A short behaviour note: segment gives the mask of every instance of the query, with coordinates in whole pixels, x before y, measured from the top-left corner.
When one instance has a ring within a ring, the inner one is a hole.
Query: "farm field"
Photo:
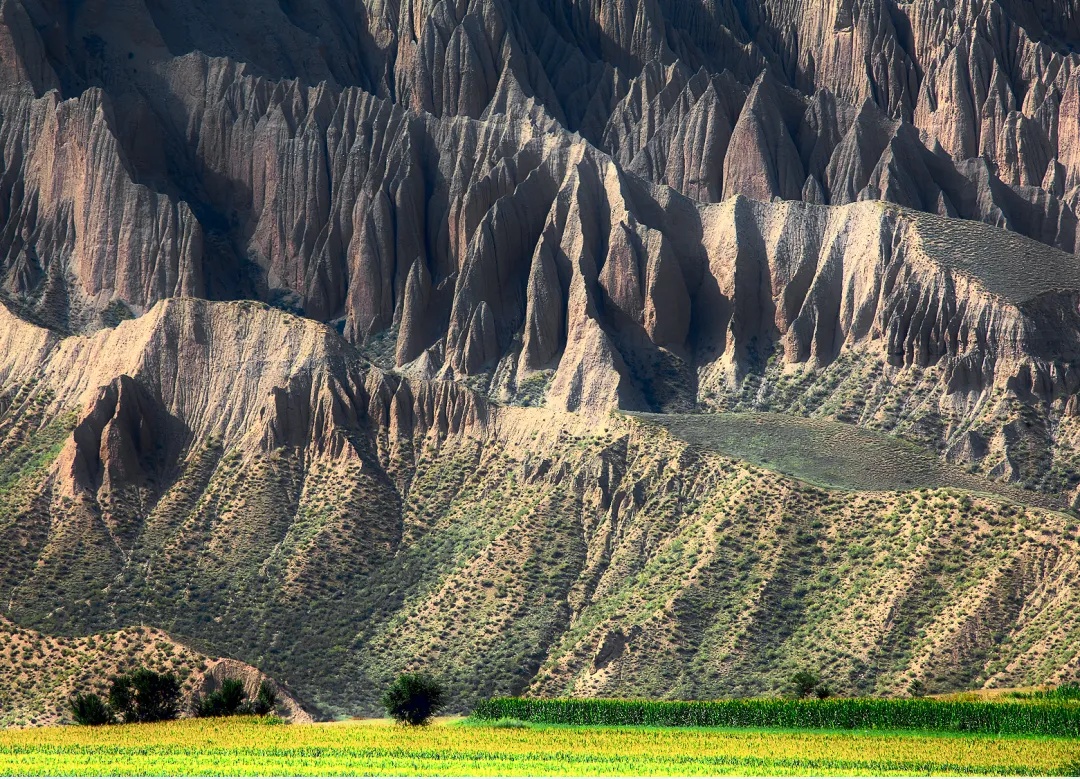
[[[481,702],[473,712],[473,719],[481,722],[514,721],[543,725],[672,727],[828,730],[927,731],[936,733],[1032,736],[1080,738],[1080,707],[1075,698],[1066,699],[1029,697],[1025,699],[999,699],[995,701],[896,698],[754,699],[703,701],[654,701],[644,700],[497,698]]]
[[[938,735],[925,733],[572,727],[557,726],[497,727],[447,721],[422,729],[409,729],[380,722],[358,721],[324,725],[282,725],[252,717],[96,728],[48,728],[0,732],[0,775],[345,775],[350,774],[411,775],[868,775],[950,774],[955,775],[1069,775],[1080,769],[1080,739]]]

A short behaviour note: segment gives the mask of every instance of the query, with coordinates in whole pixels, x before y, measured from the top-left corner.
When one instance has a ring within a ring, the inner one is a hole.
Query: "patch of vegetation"
[[[122,300],[118,299],[114,299],[101,311],[100,318],[103,326],[109,328],[117,327],[121,323],[133,319],[134,315],[129,306]]]
[[[71,702],[72,715],[76,724],[86,726],[99,726],[115,722],[115,716],[111,708],[96,694],[90,693],[76,695]]]
[[[385,692],[381,700],[387,714],[400,723],[412,726],[423,726],[429,724],[434,715],[443,708],[445,701],[445,691],[442,684],[429,674],[421,673],[401,674]]]
[[[1029,692],[1009,692],[1009,697],[1021,700],[1046,701],[1080,701],[1080,683],[1072,682],[1044,690],[1037,690]]]
[[[1026,492],[1009,485],[984,479],[944,462],[923,448],[884,433],[826,419],[792,417],[787,415],[760,413],[722,413],[715,414],[675,415],[632,414],[645,423],[661,426],[677,438],[698,447],[723,453],[819,486],[855,490],[911,490],[945,487],[957,488],[1051,508],[1064,508],[1064,504],[1050,497]]]
[[[521,382],[514,397],[514,402],[518,405],[529,407],[543,406],[551,382],[555,375],[555,371],[547,370],[534,373]]]
[[[277,696],[266,680],[261,683],[254,701],[250,700],[246,692],[244,682],[238,678],[227,677],[222,680],[218,689],[195,699],[193,707],[196,717],[220,717],[242,715],[258,715],[262,716],[272,713],[277,703]]]
[[[912,730],[957,733],[1002,734],[1077,738],[1080,734],[1080,710],[1074,705],[1033,705],[986,702],[957,702],[928,699],[877,699],[859,698],[819,700],[755,699],[686,702],[583,699],[548,699],[502,698],[481,702],[473,712],[474,719],[495,721],[510,718],[535,723],[567,725],[674,727],[773,728],[844,730]]]
[[[128,723],[137,723],[155,722],[173,719],[177,717],[181,693],[181,685],[176,676],[170,673],[158,673],[145,668],[140,668],[131,673],[113,677],[109,694],[109,706]]]

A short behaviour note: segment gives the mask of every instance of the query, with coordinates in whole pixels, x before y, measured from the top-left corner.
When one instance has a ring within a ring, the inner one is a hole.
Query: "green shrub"
[[[97,726],[114,723],[115,718],[111,709],[97,694],[90,693],[75,696],[70,702],[72,713],[76,724],[87,726]]]
[[[142,668],[130,674],[117,676],[113,678],[109,696],[109,703],[114,712],[121,714],[125,722],[150,722],[176,719],[180,696],[180,685],[174,674],[161,674]]]
[[[389,715],[400,723],[415,726],[426,725],[430,720],[444,705],[445,695],[442,685],[430,675],[423,673],[410,674],[406,673],[399,676],[382,697],[382,704]]]
[[[793,675],[790,681],[793,694],[798,698],[806,698],[810,696],[818,686],[820,682],[819,676],[807,670],[801,670]]]
[[[268,681],[264,680],[260,685],[255,702],[251,705],[253,713],[261,716],[270,714],[276,709],[278,700],[276,693],[273,690]]]
[[[228,677],[222,680],[220,688],[196,700],[194,705],[196,717],[213,717],[230,716],[242,713],[250,713],[250,706],[245,709],[246,695],[243,682],[239,679]]]

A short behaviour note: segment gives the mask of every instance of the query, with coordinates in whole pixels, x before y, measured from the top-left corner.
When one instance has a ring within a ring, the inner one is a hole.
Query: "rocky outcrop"
[[[699,201],[741,196],[840,205],[871,199],[1004,227],[1069,252],[1076,250],[1077,180],[1074,57],[1066,51],[1071,17],[1052,2],[1035,9],[1004,0],[952,3],[868,0],[783,4],[768,0],[704,9],[651,1],[632,11],[608,0],[565,6],[547,0],[343,5],[324,0],[300,12],[260,0],[245,13],[168,3],[61,12],[51,2],[6,1],[0,32],[7,67],[0,107],[0,277],[8,294],[53,326],[73,332],[108,324],[117,313],[140,314],[164,297],[256,298],[289,306],[319,320],[344,322],[349,338],[361,345],[374,335],[398,338],[397,363],[413,362],[448,330],[460,350],[475,308],[485,297],[502,351],[521,324],[531,258],[557,201],[572,197],[581,164],[586,190],[610,180],[606,166],[670,186]],[[499,289],[478,290],[495,278],[481,255],[499,253]],[[435,318],[431,332],[415,334],[414,324]],[[491,300],[497,292],[510,300],[509,311]],[[472,361],[446,355],[455,368]]]

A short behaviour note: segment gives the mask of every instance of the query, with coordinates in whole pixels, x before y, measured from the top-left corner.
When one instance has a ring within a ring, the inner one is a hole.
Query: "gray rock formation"
[[[272,602],[284,610],[273,630],[289,631],[292,601],[322,587],[358,593],[350,619],[380,609],[369,573],[485,495],[472,491],[420,509],[414,484],[439,492],[473,445],[565,447],[567,430],[603,425],[613,410],[767,410],[827,416],[896,433],[965,466],[1080,505],[1080,280],[1077,221],[1080,205],[1080,15],[1073,0],[641,0],[388,0],[87,2],[0,0],[0,443],[13,465],[0,478],[0,542],[21,552],[0,565],[0,587],[13,612],[55,630],[106,628],[150,603],[162,619],[216,640],[226,628],[273,656],[277,639],[242,621]],[[631,466],[624,448],[595,462],[531,461],[526,477],[553,489],[572,480],[579,505],[551,516],[585,516],[586,493],[612,523],[645,504],[633,489],[617,498],[607,487]],[[220,614],[222,628],[184,622],[192,597],[242,590],[247,608]],[[544,611],[519,644],[552,640],[566,615]],[[84,613],[74,606],[87,586],[96,594]],[[507,407],[546,404],[546,418]],[[652,489],[675,495],[659,477],[640,478]],[[319,479],[337,480],[334,507]],[[514,656],[522,668],[539,668],[539,658]]]

